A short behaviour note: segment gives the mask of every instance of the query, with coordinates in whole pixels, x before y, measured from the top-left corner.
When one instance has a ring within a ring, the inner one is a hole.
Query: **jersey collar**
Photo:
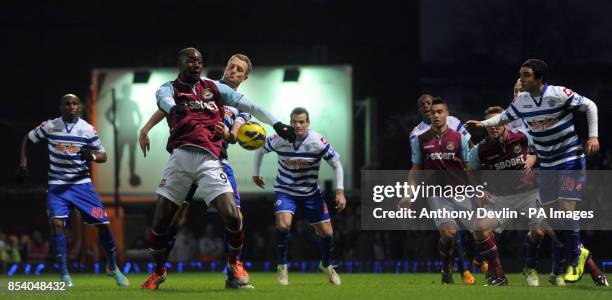
[[[296,152],[299,148],[308,137],[309,133],[310,130],[308,130],[306,134],[302,140],[298,142],[298,141],[295,142],[293,144],[294,149]],[[297,142],[297,146],[296,143],[296,142]]]
[[[536,105],[536,106],[540,107],[542,103],[543,99],[543,97],[547,89],[548,85],[546,84],[544,84],[540,97],[539,101],[534,98],[529,92],[529,94],[531,98]]]

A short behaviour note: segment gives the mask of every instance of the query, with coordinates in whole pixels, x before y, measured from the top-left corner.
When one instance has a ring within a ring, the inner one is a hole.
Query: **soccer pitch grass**
[[[7,290],[7,281],[53,281],[58,278],[54,275],[47,275],[39,277],[27,276],[0,277],[0,299],[84,299],[88,300],[99,299],[170,299],[174,300],[183,299],[325,299],[469,299],[514,299],[556,299],[612,299],[612,292],[610,288],[595,287],[587,274],[579,283],[563,287],[556,287],[549,284],[545,274],[540,275],[541,287],[527,287],[521,274],[509,274],[510,286],[500,287],[483,287],[484,279],[482,274],[477,275],[478,284],[474,286],[467,286],[460,284],[441,286],[439,274],[340,274],[343,282],[342,286],[333,286],[327,283],[327,277],[322,273],[290,273],[290,286],[277,286],[275,273],[251,273],[251,281],[256,288],[249,290],[224,290],[224,273],[186,273],[174,274],[170,273],[166,282],[161,285],[158,291],[141,290],[140,285],[146,278],[146,274],[129,274],[131,286],[126,288],[116,287],[112,279],[103,275],[73,274],[74,287],[67,292],[12,292]],[[454,274],[455,282],[460,282],[460,274]]]

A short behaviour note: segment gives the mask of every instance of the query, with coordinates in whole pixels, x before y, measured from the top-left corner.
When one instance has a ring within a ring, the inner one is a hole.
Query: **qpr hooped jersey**
[[[586,98],[565,87],[560,86],[544,85],[542,92],[539,97],[534,97],[528,92],[519,93],[511,104],[502,114],[502,120],[514,120],[522,118],[528,127],[529,133],[532,137],[538,155],[541,169],[552,169],[561,164],[584,158],[583,148],[575,132],[572,112],[582,106]]]
[[[244,123],[248,122],[253,117],[248,113],[244,112],[240,110],[235,107],[229,106],[224,106],[225,115],[224,116],[224,124],[230,131],[234,124],[235,120],[240,119]],[[220,157],[224,163],[227,163],[228,156],[227,153],[227,149],[229,145],[226,141],[223,141],[223,144]]]
[[[106,152],[100,140],[94,127],[84,120],[79,118],[75,123],[67,123],[60,117],[44,122],[28,133],[28,137],[32,142],[37,143],[43,140],[47,140],[50,164],[48,173],[49,179],[48,184],[79,184],[91,182],[88,164],[80,158],[79,152],[84,148],[99,152]]]
[[[309,130],[304,140],[291,143],[283,139],[277,135],[268,136],[263,147],[265,152],[276,152],[278,157],[278,172],[274,187],[275,191],[297,196],[306,196],[311,195],[319,191],[318,178],[321,159],[330,160],[339,155],[322,135],[314,131]]]

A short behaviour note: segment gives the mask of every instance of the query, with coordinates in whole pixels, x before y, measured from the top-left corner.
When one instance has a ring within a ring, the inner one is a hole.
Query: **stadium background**
[[[46,182],[47,156],[44,147],[32,147],[30,153],[30,181],[25,185],[17,185],[12,178],[18,163],[19,144],[24,134],[42,121],[58,114],[58,103],[60,96],[71,91],[86,100],[90,94],[91,73],[94,68],[174,67],[178,49],[192,45],[203,51],[206,66],[222,66],[231,54],[239,52],[249,55],[255,67],[287,65],[352,65],[353,133],[352,178],[347,211],[333,217],[338,239],[335,258],[364,266],[354,271],[398,271],[396,265],[383,262],[391,260],[424,262],[418,269],[428,271],[427,262],[437,259],[437,232],[389,232],[359,231],[359,169],[408,169],[410,164],[408,133],[421,120],[414,107],[421,92],[443,97],[450,105],[451,113],[463,120],[478,118],[486,106],[505,105],[510,101],[519,66],[526,58],[537,57],[546,60],[550,67],[550,82],[565,85],[596,101],[599,107],[601,153],[588,163],[595,169],[612,169],[612,138],[609,131],[612,93],[612,44],[607,42],[607,33],[612,32],[612,21],[607,15],[612,5],[605,1],[470,1],[342,2],[313,0],[256,3],[230,3],[193,1],[149,3],[113,2],[108,1],[61,3],[22,1],[7,3],[0,13],[0,31],[6,43],[1,47],[3,108],[0,112],[0,132],[5,144],[0,151],[0,204],[0,235],[9,245],[12,235],[47,240],[44,194]],[[245,197],[244,210],[247,222],[247,244],[243,257],[262,268],[274,258],[271,205],[272,195]],[[195,204],[176,250],[184,248],[177,260],[215,261],[215,257],[199,254],[197,243],[204,237],[221,238],[221,229],[215,215],[203,215],[201,207]],[[115,224],[125,228],[125,251],[147,262],[145,228],[134,224],[150,224],[153,208],[151,202],[123,204],[124,222]],[[101,255],[90,238],[91,229],[83,228],[74,219],[70,230],[73,259],[88,266]],[[318,255],[305,220],[296,221],[289,256],[297,262],[314,260]],[[594,252],[598,261],[606,261],[612,251],[609,232],[594,231],[585,233],[585,241]],[[508,232],[500,242],[503,259],[520,261],[523,232]],[[370,111],[363,108],[368,98],[372,105]],[[360,125],[371,120],[369,131]],[[115,208],[109,203],[107,207],[112,215]],[[320,185],[329,193],[329,183]],[[578,126],[585,132],[583,119]],[[23,259],[34,261],[33,255]]]

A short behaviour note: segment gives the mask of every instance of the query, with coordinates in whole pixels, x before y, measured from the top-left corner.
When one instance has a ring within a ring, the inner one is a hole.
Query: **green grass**
[[[310,274],[290,273],[290,285],[284,287],[276,285],[275,273],[251,273],[251,281],[256,288],[252,290],[224,290],[224,275],[220,273],[190,273],[174,274],[170,273],[166,282],[156,291],[140,290],[140,284],[146,279],[145,274],[129,274],[131,286],[127,288],[117,288],[111,278],[101,275],[77,274],[72,276],[75,286],[69,292],[8,292],[7,281],[56,281],[56,275],[47,275],[40,277],[28,276],[0,277],[0,299],[83,299],[88,300],[99,299],[128,300],[145,299],[170,299],[174,300],[193,299],[322,299],[332,300],[341,299],[480,299],[486,298],[494,300],[509,299],[515,300],[532,299],[542,300],[547,299],[612,299],[612,290],[608,288],[595,287],[587,274],[579,283],[565,287],[554,287],[547,283],[545,274],[540,275],[541,287],[527,287],[521,274],[509,274],[510,287],[483,287],[483,274],[477,274],[478,286],[465,286],[460,284],[441,286],[439,274],[341,274],[343,286],[331,286],[323,273]],[[454,274],[455,281],[460,282],[459,274]]]

